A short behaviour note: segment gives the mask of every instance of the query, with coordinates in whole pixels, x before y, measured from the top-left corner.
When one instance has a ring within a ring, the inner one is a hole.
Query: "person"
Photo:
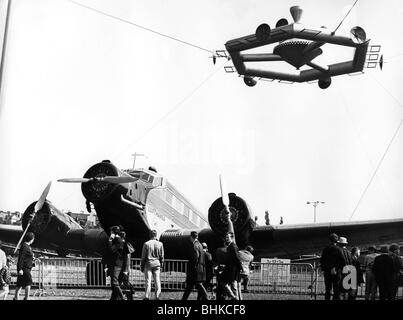
[[[184,293],[181,300],[187,300],[193,287],[196,286],[198,292],[198,296],[200,300],[207,300],[208,295],[203,283],[206,279],[205,261],[205,257],[202,246],[198,240],[198,234],[196,231],[192,231],[190,235],[191,246],[189,254],[189,258],[187,267],[186,286]]]
[[[395,283],[396,279],[395,275],[399,272],[399,266],[394,260],[391,254],[389,254],[387,246],[382,246],[380,250],[381,254],[375,258],[373,267],[373,271],[375,275],[376,281],[379,287],[379,300],[393,300],[395,297]]]
[[[390,253],[389,253],[392,259],[393,263],[393,267],[392,278],[393,280],[390,289],[390,294],[391,300],[395,300],[399,285],[399,278],[403,268],[400,255],[400,249],[399,245],[395,244],[392,244],[389,248]]]
[[[344,286],[343,281],[346,276],[350,273],[350,268],[352,265],[352,259],[351,254],[347,247],[348,242],[346,237],[339,237],[337,244],[341,249],[343,254],[344,260],[341,277],[339,284],[340,284],[340,293],[341,299],[346,300],[348,299],[351,289],[350,287],[346,288]]]
[[[207,291],[213,291],[213,286],[212,282],[213,276],[213,262],[212,255],[208,252],[208,248],[207,243],[203,242],[202,245],[205,257],[206,275],[206,280],[203,284]]]
[[[376,252],[376,248],[372,246],[368,247],[368,252],[364,259],[365,277],[365,300],[375,300],[377,291],[377,285],[374,272],[373,271],[374,260],[378,255]]]
[[[34,242],[35,237],[32,232],[27,232],[24,238],[24,242],[20,246],[18,259],[17,266],[17,285],[15,293],[14,300],[18,300],[21,289],[23,286],[25,289],[25,294],[24,301],[29,299],[30,290],[32,283],[32,279],[31,270],[34,266],[34,255],[32,249],[30,245]]]
[[[2,242],[0,239],[0,271],[5,265],[6,267],[7,261],[6,255],[5,253],[2,249]]]
[[[252,246],[248,245],[244,250],[240,250],[239,253],[239,257],[241,262],[242,268],[240,273],[240,277],[241,283],[243,286],[243,290],[245,293],[249,293],[248,288],[249,277],[251,265],[254,259],[253,252],[254,250]]]
[[[354,288],[350,291],[348,296],[348,300],[356,300],[358,291],[358,287],[360,287],[364,282],[363,275],[360,262],[358,258],[360,257],[360,249],[357,247],[353,247],[351,250],[352,265],[353,265],[356,271],[356,279],[355,277],[356,282]]]
[[[140,265],[141,269],[145,276],[145,295],[144,300],[149,300],[151,293],[151,276],[154,280],[155,292],[155,299],[159,301],[161,290],[160,271],[163,265],[164,257],[164,248],[162,243],[157,240],[157,230],[150,230],[150,240],[144,243],[142,250],[141,261]]]
[[[122,252],[123,256],[123,260],[122,269],[118,277],[119,285],[122,289],[122,293],[126,296],[127,300],[132,300],[135,293],[134,287],[130,282],[130,271],[131,255],[134,251],[134,249],[130,242],[126,241],[126,233],[120,230],[119,235],[123,243],[123,250]]]
[[[120,227],[115,226],[111,228],[111,233],[108,242],[109,247],[111,255],[108,268],[109,274],[111,278],[111,286],[112,292],[110,300],[124,300],[124,295],[121,286],[121,282],[128,272],[129,265],[130,261],[124,239],[122,238],[120,233],[121,231]]]
[[[225,275],[223,272],[228,261],[227,247],[224,245],[216,249],[214,260],[214,272],[216,276],[217,283],[216,290],[216,299],[219,300],[225,300],[226,294],[226,287],[227,283],[226,282]]]
[[[6,300],[7,297],[9,292],[9,288],[11,281],[11,274],[10,269],[12,261],[12,259],[9,255],[7,258],[6,256],[6,265],[2,268],[0,270],[0,300]]]
[[[240,272],[242,268],[241,262],[239,256],[239,250],[234,240],[234,232],[227,232],[225,238],[227,249],[228,258],[223,273],[224,273],[224,277],[226,284],[226,290],[230,297],[234,300],[241,300],[241,293],[238,289],[238,284],[240,277]]]
[[[325,300],[330,300],[332,289],[333,291],[333,300],[340,300],[340,289],[341,271],[344,266],[344,256],[341,248],[337,246],[338,236],[334,232],[329,236],[330,244],[323,249],[320,260],[320,264],[321,268],[324,273],[325,289]]]

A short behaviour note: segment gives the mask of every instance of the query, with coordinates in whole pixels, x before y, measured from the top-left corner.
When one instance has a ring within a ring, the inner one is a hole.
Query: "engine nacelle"
[[[252,211],[245,201],[234,193],[229,193],[229,209],[231,213],[231,220],[233,224],[236,240],[239,247],[245,246],[248,242],[250,233],[253,229],[254,221],[252,218]],[[221,197],[213,202],[208,211],[208,218],[211,229],[223,239],[228,229],[228,222],[227,213]]]
[[[25,211],[22,218],[22,226],[24,230],[31,220],[29,231],[33,232],[39,241],[49,241],[53,243],[56,243],[58,239],[62,239],[70,230],[82,229],[80,225],[69,216],[59,210],[47,200],[46,200],[41,209],[34,215],[35,206],[36,202],[33,202]]]
[[[121,186],[118,184],[114,184],[102,181],[91,181],[86,183],[82,183],[81,187],[84,197],[90,202],[95,204],[103,201],[109,197],[116,189]],[[90,178],[106,176],[119,176],[119,170],[108,160],[106,160],[101,162],[94,165],[88,169],[84,175],[84,178]]]

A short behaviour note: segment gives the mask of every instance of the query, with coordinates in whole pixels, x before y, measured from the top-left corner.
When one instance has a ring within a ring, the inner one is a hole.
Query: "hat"
[[[339,238],[337,234],[333,233],[331,234],[330,234],[329,238],[330,242],[334,243],[338,241]]]
[[[347,238],[343,237],[339,237],[338,243],[341,244],[347,244],[348,242],[347,243]]]

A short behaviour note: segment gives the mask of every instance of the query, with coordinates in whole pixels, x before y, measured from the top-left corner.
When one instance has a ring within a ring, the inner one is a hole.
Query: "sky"
[[[264,212],[268,209],[272,224],[277,224],[282,216],[285,224],[313,223],[313,208],[307,201],[325,201],[317,209],[317,222],[328,222],[399,218],[403,217],[403,130],[400,126],[403,119],[402,72],[403,46],[400,33],[403,28],[403,10],[400,1],[359,1],[336,33],[346,35],[356,24],[365,29],[371,44],[381,45],[386,63],[382,72],[378,69],[367,69],[363,75],[334,77],[328,90],[320,90],[316,84],[289,84],[261,81],[253,88],[247,87],[237,75],[226,73],[223,67],[233,63],[220,58],[214,66],[209,51],[225,49],[224,44],[229,40],[254,33],[259,24],[268,23],[273,29],[278,19],[285,18],[291,23],[290,6],[299,5],[304,11],[301,22],[309,26],[335,29],[354,1],[330,1],[308,0],[295,1],[227,0],[218,1],[152,0],[79,0],[75,3],[68,0],[17,0],[12,4],[0,106],[0,210],[22,211],[38,198],[49,181],[54,181],[48,199],[59,209],[76,211],[85,210],[85,201],[78,185],[56,183],[57,178],[81,177],[90,166],[108,158],[119,168],[126,169],[133,165],[133,152],[146,154],[136,160],[136,167],[154,166],[206,215],[212,202],[220,196],[219,174],[223,174],[228,192],[234,192],[248,202],[260,224],[264,224]],[[342,61],[346,54],[345,49],[325,44],[323,57],[331,63]],[[134,23],[200,47],[190,46],[139,28]],[[118,19],[85,8],[77,3],[94,8]]]

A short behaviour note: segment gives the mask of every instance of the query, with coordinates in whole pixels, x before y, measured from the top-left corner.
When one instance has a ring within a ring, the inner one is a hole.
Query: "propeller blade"
[[[229,198],[228,193],[225,192],[225,187],[223,179],[221,173],[219,176],[220,185],[220,189],[223,203],[226,208],[230,207],[229,206]]]
[[[220,173],[219,177],[221,194],[223,203],[227,212],[228,220],[228,232],[230,232],[234,233],[234,229],[233,224],[231,218],[231,212],[229,208],[230,201],[229,200],[229,196],[225,188],[224,179],[223,179],[221,174]],[[234,237],[234,242],[235,240],[235,235]]]
[[[128,183],[133,182],[137,180],[136,178],[129,176],[106,176],[102,178],[101,181],[103,181],[116,184],[123,183]]]
[[[27,231],[31,223],[32,222],[29,222],[22,235],[20,238],[18,244],[17,242],[17,246],[16,246],[13,254],[17,254],[16,253],[19,248],[21,243],[24,238]]]
[[[19,248],[21,243],[25,236],[25,235],[31,224],[31,222],[36,213],[42,208],[46,200],[46,198],[49,192],[51,187],[52,181],[50,181],[42,193],[35,205],[32,219],[29,222],[18,242],[16,248],[15,246],[14,254],[16,253]]]
[[[58,182],[71,183],[85,183],[91,180],[92,179],[86,178],[65,178],[57,180]]]
[[[116,184],[133,182],[137,180],[137,178],[129,176],[98,176],[100,177],[88,178],[65,178],[57,180],[58,182],[73,183],[86,183],[90,181],[101,181]]]
[[[42,208],[48,194],[49,193],[52,182],[53,181],[50,181],[44,190],[42,194],[39,199],[35,205],[34,212],[35,213],[41,209]]]

